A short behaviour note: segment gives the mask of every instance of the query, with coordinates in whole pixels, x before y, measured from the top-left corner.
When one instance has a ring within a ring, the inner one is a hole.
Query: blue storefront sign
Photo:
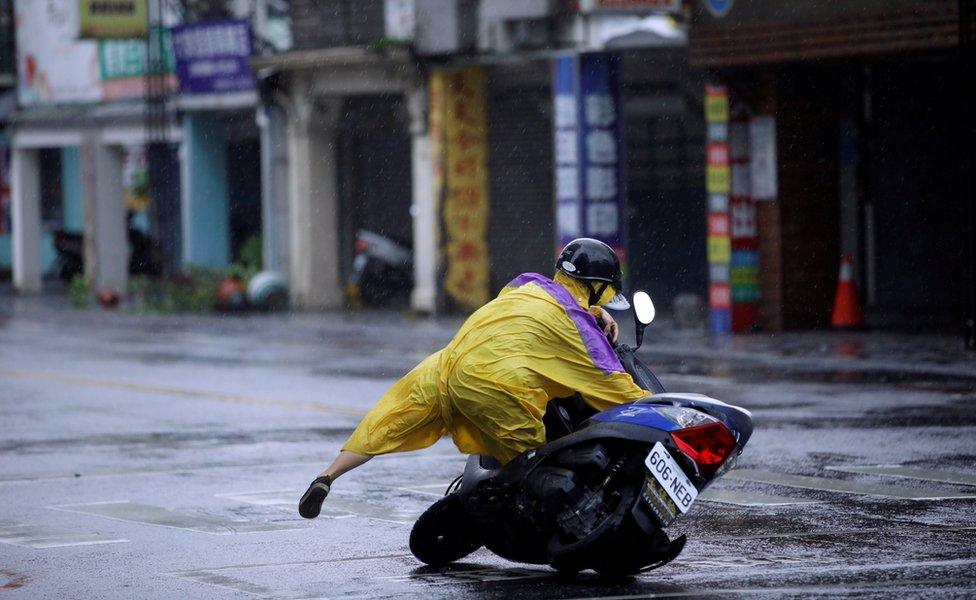
[[[705,0],[706,7],[709,13],[715,17],[721,18],[727,15],[732,8],[733,0]]]
[[[180,25],[172,29],[172,42],[181,93],[194,94],[227,93],[255,90],[255,78],[248,62],[252,51],[252,45],[249,26],[246,20],[229,19]]]
[[[555,58],[553,74],[555,181],[557,243],[561,246],[578,236],[595,237],[622,252],[625,244],[625,203],[622,164],[620,89],[617,58],[610,54],[593,53],[589,54],[569,54]]]

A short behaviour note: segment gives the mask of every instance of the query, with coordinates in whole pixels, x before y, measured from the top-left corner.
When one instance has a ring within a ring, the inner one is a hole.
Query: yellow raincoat
[[[515,279],[494,299],[470,316],[447,347],[427,358],[394,385],[368,413],[342,449],[369,456],[428,447],[449,432],[462,454],[486,454],[506,463],[521,453],[546,443],[542,418],[549,400],[579,392],[585,401],[597,411],[649,395],[624,372],[616,355],[590,312],[598,308],[588,306],[589,289],[581,282],[558,272],[555,281],[530,272]],[[609,287],[597,305],[607,302],[614,295]]]

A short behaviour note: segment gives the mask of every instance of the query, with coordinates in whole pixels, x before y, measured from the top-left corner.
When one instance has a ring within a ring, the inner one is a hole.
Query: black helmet
[[[555,268],[571,277],[589,282],[604,282],[612,286],[616,295],[605,307],[617,310],[624,310],[630,307],[622,292],[622,275],[618,256],[610,246],[598,240],[590,238],[578,238],[568,243],[557,258]],[[597,288],[590,284],[590,303],[595,302],[603,293],[605,286]]]

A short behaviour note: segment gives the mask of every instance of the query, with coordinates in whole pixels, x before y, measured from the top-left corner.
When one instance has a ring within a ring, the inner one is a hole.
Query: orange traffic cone
[[[832,328],[847,329],[859,328],[863,322],[863,317],[853,277],[852,257],[848,254],[844,254],[841,258],[838,286],[831,321]]]

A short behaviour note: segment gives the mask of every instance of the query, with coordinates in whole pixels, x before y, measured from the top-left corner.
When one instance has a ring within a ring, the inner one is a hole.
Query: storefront
[[[706,295],[705,241],[697,234],[705,217],[705,199],[701,179],[704,127],[701,105],[701,74],[688,67],[685,50],[679,47],[613,52],[619,85],[619,146],[612,161],[596,164],[597,169],[615,168],[620,180],[609,195],[621,222],[609,233],[606,227],[585,231],[573,228],[571,236],[587,234],[617,241],[626,260],[627,287],[648,290],[666,313],[679,294]],[[511,277],[528,270],[551,273],[553,257],[560,243],[557,215],[557,167],[572,167],[565,156],[558,156],[553,94],[554,60],[546,59],[488,65],[488,141],[491,202],[488,233],[492,293],[496,293]]]
[[[740,1],[721,3],[703,0],[697,3],[690,39],[693,64],[710,69],[709,84],[726,96],[732,114],[729,132],[737,117],[752,123],[765,123],[771,142],[756,145],[757,139],[746,136],[745,160],[771,162],[775,190],[756,195],[755,171],[730,169],[730,191],[742,185],[755,214],[759,297],[758,327],[767,331],[824,327],[830,322],[841,254],[850,254],[868,325],[916,329],[959,326],[964,302],[962,149],[964,141],[958,133],[962,110],[957,55],[957,2],[861,2],[830,6],[817,2]],[[736,308],[735,281],[731,281],[731,309]],[[720,164],[713,164],[709,175],[720,172]]]
[[[60,17],[60,3],[51,3],[42,10],[17,12],[19,110],[11,117],[9,132],[12,158],[10,164],[11,265],[15,287],[21,291],[40,291],[44,276],[58,274],[64,264],[55,262],[51,239],[56,230],[79,236],[85,277],[93,288],[125,292],[130,274],[158,274],[162,267],[134,264],[136,240],[168,238],[180,241],[173,250],[177,270],[190,265],[221,269],[239,255],[248,238],[261,233],[259,133],[252,114],[257,100],[248,60],[251,50],[247,22],[236,20],[178,26],[171,29],[175,50],[166,55],[162,81],[169,109],[175,116],[161,132],[171,148],[172,176],[164,183],[175,209],[169,226],[162,222],[148,183],[146,109],[146,42],[135,39],[78,39],[77,23]],[[203,32],[218,40],[202,49],[184,39],[199,40]],[[214,70],[212,61],[220,61],[223,70]],[[178,230],[175,236],[161,228]]]
[[[432,170],[427,131],[427,87],[415,60],[402,48],[377,53],[365,48],[329,48],[292,51],[252,60],[253,66],[275,74],[262,83],[267,92],[262,112],[266,119],[261,153],[273,161],[287,158],[287,169],[275,164],[266,165],[265,172],[277,179],[274,187],[266,186],[264,203],[280,221],[274,228],[276,266],[288,275],[293,302],[304,308],[334,308],[344,306],[345,279],[352,265],[356,231],[365,227],[409,245],[413,243],[414,282],[411,305],[419,311],[433,312],[436,300],[436,210],[431,184]]]

